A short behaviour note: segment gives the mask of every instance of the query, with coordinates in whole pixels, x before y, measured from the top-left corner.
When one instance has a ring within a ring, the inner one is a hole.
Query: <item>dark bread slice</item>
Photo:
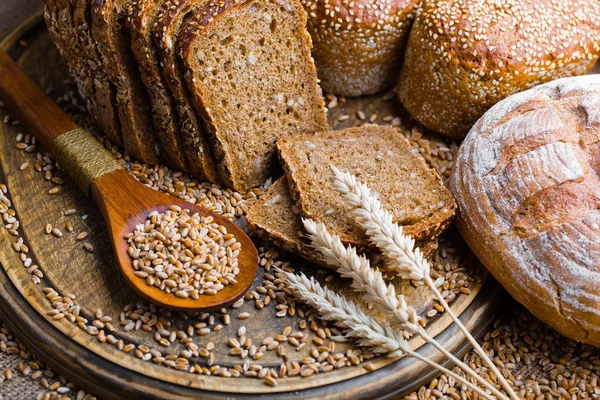
[[[219,182],[219,175],[216,167],[216,163],[209,146],[202,120],[196,112],[184,81],[184,68],[176,53],[175,44],[182,28],[185,17],[206,1],[204,0],[173,0],[163,3],[152,30],[152,34],[161,64],[163,77],[172,98],[179,120],[179,133],[184,152],[190,172],[199,179],[214,182]]]
[[[451,193],[444,185],[436,171],[428,167],[423,158],[413,152],[408,141],[393,127],[367,126],[282,139],[278,143],[279,154],[288,178],[292,197],[297,201],[303,216],[322,222],[331,230],[338,233],[344,242],[362,248],[368,246],[369,242],[361,227],[356,224],[350,214],[352,210],[344,204],[340,194],[334,189],[331,165],[350,172],[378,194],[384,208],[392,213],[395,222],[403,226],[405,233],[418,239],[436,236],[449,224],[456,210],[456,205]]]
[[[80,93],[86,102],[86,107],[96,123],[98,114],[95,99],[94,87],[90,72],[86,64],[80,44],[77,39],[76,30],[73,19],[73,11],[69,0],[46,0],[45,20],[48,27],[50,37],[57,47],[70,73],[78,87]]]
[[[319,253],[312,249],[304,237],[304,230],[298,208],[295,205],[290,193],[287,178],[284,176],[275,182],[251,209],[247,214],[247,222],[255,234],[264,240],[268,241],[289,252],[300,256],[310,261],[323,266],[328,267],[323,261]],[[417,245],[425,256],[430,255],[437,247],[438,242],[436,237],[431,239],[417,242]],[[376,252],[368,257],[373,261],[375,266],[381,266],[383,262]]]
[[[276,141],[283,137],[328,130],[321,91],[317,83],[316,69],[310,53],[312,41],[306,30],[306,15],[298,0],[249,0],[236,3],[232,0],[219,2],[207,2],[187,21],[179,40],[180,54],[186,67],[186,79],[196,108],[206,123],[208,133],[212,136],[213,152],[219,164],[225,184],[241,191],[261,185],[273,174],[277,166]]]
[[[117,89],[117,96],[118,108],[124,147],[133,158],[146,163],[158,163],[160,159],[160,149],[155,138],[153,130],[150,105],[147,92],[141,80],[138,66],[131,51],[131,42],[129,33],[125,23],[127,0],[92,0],[92,34],[102,58],[104,68],[107,74]]]
[[[103,131],[105,137],[115,144],[122,145],[122,141],[116,96],[116,89],[109,80],[102,65],[102,61],[91,32],[91,4],[89,0],[70,0],[73,14],[73,20],[76,36],[79,40],[82,50],[82,54],[90,72],[95,94],[95,99],[98,110],[96,116],[99,129]]]
[[[131,37],[131,48],[140,68],[141,78],[149,93],[152,110],[152,115],[155,132],[162,149],[162,156],[168,164],[176,169],[188,171],[179,138],[178,125],[178,118],[173,106],[173,102],[164,82],[157,51],[152,38],[152,29],[163,2],[162,0],[132,0],[129,4],[127,23]]]

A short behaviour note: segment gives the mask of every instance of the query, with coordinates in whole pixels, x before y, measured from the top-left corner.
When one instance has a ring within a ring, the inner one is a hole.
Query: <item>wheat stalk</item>
[[[297,275],[280,269],[276,269],[280,277],[286,281],[288,287],[304,302],[317,310],[322,319],[333,322],[338,326],[346,330],[346,336],[356,339],[358,346],[371,347],[375,353],[386,353],[392,356],[398,356],[407,355],[418,359],[456,379],[485,398],[491,399],[490,395],[459,375],[412,350],[408,343],[401,334],[380,323],[363,311],[358,304],[353,302],[321,285],[313,278],[308,278],[303,274]]]
[[[303,219],[304,226],[307,232],[313,248],[321,253],[324,261],[335,269],[342,276],[352,279],[351,287],[358,292],[365,293],[364,300],[374,304],[377,310],[381,312],[392,327],[405,330],[412,334],[418,334],[471,376],[497,396],[504,397],[496,388],[482,378],[466,364],[449,352],[432,337],[426,331],[419,323],[420,318],[415,310],[406,303],[404,296],[396,294],[395,287],[391,284],[387,284],[379,270],[371,268],[370,262],[366,257],[358,255],[356,249],[351,246],[345,247],[338,235],[329,233],[325,225],[309,219]]]
[[[482,358],[487,365],[497,376],[505,390],[513,400],[518,400],[518,397],[511,386],[496,366],[451,309],[437,288],[435,283],[430,276],[430,265],[422,255],[419,249],[415,249],[415,243],[413,239],[403,233],[402,227],[393,222],[393,216],[383,208],[376,194],[371,191],[365,184],[358,181],[356,177],[333,166],[334,178],[334,188],[343,195],[345,203],[353,209],[352,214],[357,222],[363,227],[373,243],[392,261],[391,266],[399,276],[423,283],[429,287],[442,306],[465,335],[476,351]]]

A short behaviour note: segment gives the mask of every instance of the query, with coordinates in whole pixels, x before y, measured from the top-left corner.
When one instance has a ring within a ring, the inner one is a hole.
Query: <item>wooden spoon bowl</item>
[[[0,96],[12,106],[14,112],[75,180],[83,190],[91,196],[100,208],[109,229],[117,260],[128,283],[143,298],[162,307],[183,311],[204,311],[223,307],[238,300],[250,288],[258,269],[258,256],[256,248],[248,236],[237,226],[229,220],[202,207],[158,192],[140,183],[131,175],[88,133],[79,128],[72,119],[39,88],[26,75],[4,52],[0,50]],[[135,230],[136,225],[144,223],[152,211],[165,212],[175,205],[205,217],[212,216],[216,223],[224,226],[228,232],[234,235],[241,246],[238,258],[239,273],[234,284],[227,285],[214,295],[200,294],[199,299],[181,298],[172,293],[168,293],[147,284],[145,279],[136,276],[132,261],[128,253],[129,245],[124,237]]]

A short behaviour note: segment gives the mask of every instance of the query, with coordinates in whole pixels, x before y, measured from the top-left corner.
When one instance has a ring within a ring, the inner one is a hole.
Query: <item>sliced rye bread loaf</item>
[[[70,0],[73,13],[73,21],[76,28],[76,33],[82,48],[84,59],[87,64],[92,77],[96,102],[99,109],[96,117],[98,122],[98,126],[108,140],[115,144],[122,145],[121,131],[116,96],[116,88],[110,81],[103,68],[102,61],[91,32],[91,5],[90,1],[78,0]]]
[[[268,241],[289,252],[300,256],[314,263],[327,267],[320,254],[311,247],[304,236],[304,230],[298,207],[294,203],[290,193],[287,178],[284,176],[275,182],[251,209],[247,214],[247,220],[250,227],[257,236],[264,240]],[[437,237],[434,238],[416,242],[416,244],[424,255],[428,256],[437,248],[438,242]],[[381,266],[383,261],[379,253],[372,252],[369,256],[375,266]]]
[[[224,183],[238,190],[244,190],[261,185],[273,174],[277,165],[276,141],[283,137],[328,130],[321,90],[318,85],[316,71],[311,55],[311,40],[306,30],[306,15],[298,0],[250,0],[237,3],[233,0],[219,2],[207,2],[184,22],[185,27],[179,39],[180,55],[186,67],[186,78],[195,106],[206,123],[208,133],[212,136],[213,153],[218,161]]]
[[[202,119],[198,115],[194,107],[184,79],[184,68],[181,61],[177,56],[175,45],[178,39],[185,17],[207,0],[172,0],[167,2],[163,2],[162,7],[155,21],[152,36],[161,61],[162,71],[165,83],[169,90],[179,119],[179,133],[187,163],[191,173],[200,180],[208,180],[212,182],[219,182],[219,176],[215,160],[210,149]]]
[[[131,156],[139,161],[149,163],[158,163],[160,159],[160,149],[154,135],[148,94],[141,80],[138,66],[132,53],[130,36],[126,24],[126,10],[128,0],[92,0],[92,34],[102,58],[104,68],[107,74],[117,89],[117,101],[124,147]]]
[[[456,210],[455,200],[435,170],[428,167],[423,158],[413,152],[409,143],[395,128],[376,126],[361,127],[281,139],[278,143],[279,155],[287,175],[292,196],[298,203],[302,216],[324,223],[331,230],[339,234],[344,242],[361,248],[369,246],[369,242],[361,227],[352,219],[350,207],[344,205],[341,195],[333,187],[332,165],[351,173],[377,193],[384,209],[392,213],[395,222],[403,226],[405,233],[417,239],[422,239],[437,236],[450,222]]]
[[[164,82],[157,51],[152,38],[152,28],[163,3],[163,0],[131,0],[129,4],[127,23],[131,37],[131,49],[139,65],[142,82],[146,85],[150,98],[154,130],[162,149],[162,155],[167,164],[178,170],[188,171],[179,137],[178,126],[178,118],[175,112],[172,99]]]
[[[88,111],[95,122],[99,122],[99,117],[98,107],[96,101],[92,75],[86,63],[81,46],[77,38],[73,17],[73,11],[69,0],[45,0],[46,9],[44,14],[50,37],[57,47],[70,73],[78,87],[80,94],[84,98]]]

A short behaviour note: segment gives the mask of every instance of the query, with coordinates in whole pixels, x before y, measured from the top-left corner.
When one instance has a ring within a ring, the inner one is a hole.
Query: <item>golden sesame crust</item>
[[[412,117],[432,130],[454,138],[463,138],[473,124],[488,108],[509,95],[557,78],[584,74],[592,68],[600,55],[600,3],[583,0],[563,1],[507,0],[499,7],[496,2],[488,0],[441,0],[424,3],[416,19],[410,34],[398,89],[399,98]]]
[[[380,92],[393,84],[397,76],[404,47],[418,0],[386,0],[375,2],[368,0],[300,0],[308,15],[307,28],[312,37],[313,45],[313,53],[322,88],[327,92],[345,96],[358,96]]]

